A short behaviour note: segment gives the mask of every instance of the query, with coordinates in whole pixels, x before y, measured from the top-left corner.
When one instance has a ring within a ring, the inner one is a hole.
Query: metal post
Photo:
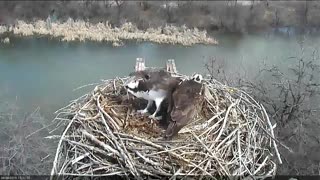
[[[177,71],[174,59],[168,59],[166,64],[166,68],[168,72],[173,73],[177,73]]]
[[[145,63],[145,59],[141,58],[136,58],[135,72],[136,71],[141,71],[145,70],[145,66],[146,68]]]

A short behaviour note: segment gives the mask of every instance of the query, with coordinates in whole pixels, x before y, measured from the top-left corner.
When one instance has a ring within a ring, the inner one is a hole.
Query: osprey
[[[187,125],[190,120],[195,116],[198,109],[203,101],[204,97],[204,89],[202,83],[202,75],[196,73],[191,79],[182,81],[173,92],[171,97],[169,98],[168,117],[169,124],[166,130],[164,139],[170,140],[186,125]]]
[[[151,106],[154,101],[156,105],[156,109],[153,114],[148,117],[150,118],[157,119],[156,114],[160,111],[160,107],[163,100],[167,98],[172,91],[174,87],[178,85],[181,80],[175,77],[172,77],[170,73],[164,70],[158,70],[146,69],[148,70],[139,71],[131,73],[129,76],[133,76],[133,78],[129,80],[130,81],[124,85],[127,91],[136,97],[148,100],[147,106],[143,109],[137,111],[142,114],[148,113],[148,110]]]

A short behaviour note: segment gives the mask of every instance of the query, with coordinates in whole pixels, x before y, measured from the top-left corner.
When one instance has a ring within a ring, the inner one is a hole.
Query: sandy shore
[[[48,21],[39,20],[32,23],[28,23],[18,20],[14,26],[7,27],[5,26],[0,26],[0,33],[11,32],[15,35],[29,36],[36,35],[47,35],[58,38],[62,41],[86,41],[111,42],[115,46],[119,46],[123,45],[123,40],[128,40],[147,41],[162,44],[180,44],[186,46],[190,46],[194,44],[218,44],[217,40],[208,36],[206,31],[201,31],[196,28],[190,29],[184,26],[180,27],[170,26],[160,27],[155,29],[153,28],[149,28],[145,31],[139,30],[136,26],[129,22],[124,24],[120,27],[112,28],[108,22],[95,24],[83,21],[74,21],[70,19],[64,23],[58,22],[51,23]]]

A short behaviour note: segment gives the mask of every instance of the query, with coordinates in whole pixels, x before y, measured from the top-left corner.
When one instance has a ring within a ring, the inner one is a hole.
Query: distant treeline
[[[222,30],[220,31],[243,32],[249,32],[256,31],[273,27],[283,27],[287,26],[294,27],[318,27],[320,23],[320,2],[316,1],[259,1],[255,0],[247,1],[239,1],[235,0],[223,1],[144,1],[94,1],[82,0],[80,1],[16,1],[0,1],[0,24],[10,24],[14,23],[16,19],[31,21],[37,19],[46,19],[49,14],[55,15],[58,20],[65,20],[69,18],[87,20],[93,23],[104,21],[110,21],[108,22],[117,27],[125,21],[135,23],[141,29],[145,29],[149,27],[158,27],[167,24],[173,24],[178,26],[184,24],[190,28],[195,27],[209,31]]]

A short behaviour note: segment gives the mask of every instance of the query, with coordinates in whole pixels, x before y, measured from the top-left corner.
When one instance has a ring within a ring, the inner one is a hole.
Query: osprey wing
[[[166,131],[165,136],[168,139],[170,139],[178,133],[184,126],[188,124],[191,119],[194,118],[198,108],[197,108],[202,98],[203,97],[201,93],[200,93],[202,89],[202,85],[198,83],[191,80],[187,80],[182,82],[173,93],[170,99],[169,104],[168,112],[170,113],[169,120],[170,123]]]

